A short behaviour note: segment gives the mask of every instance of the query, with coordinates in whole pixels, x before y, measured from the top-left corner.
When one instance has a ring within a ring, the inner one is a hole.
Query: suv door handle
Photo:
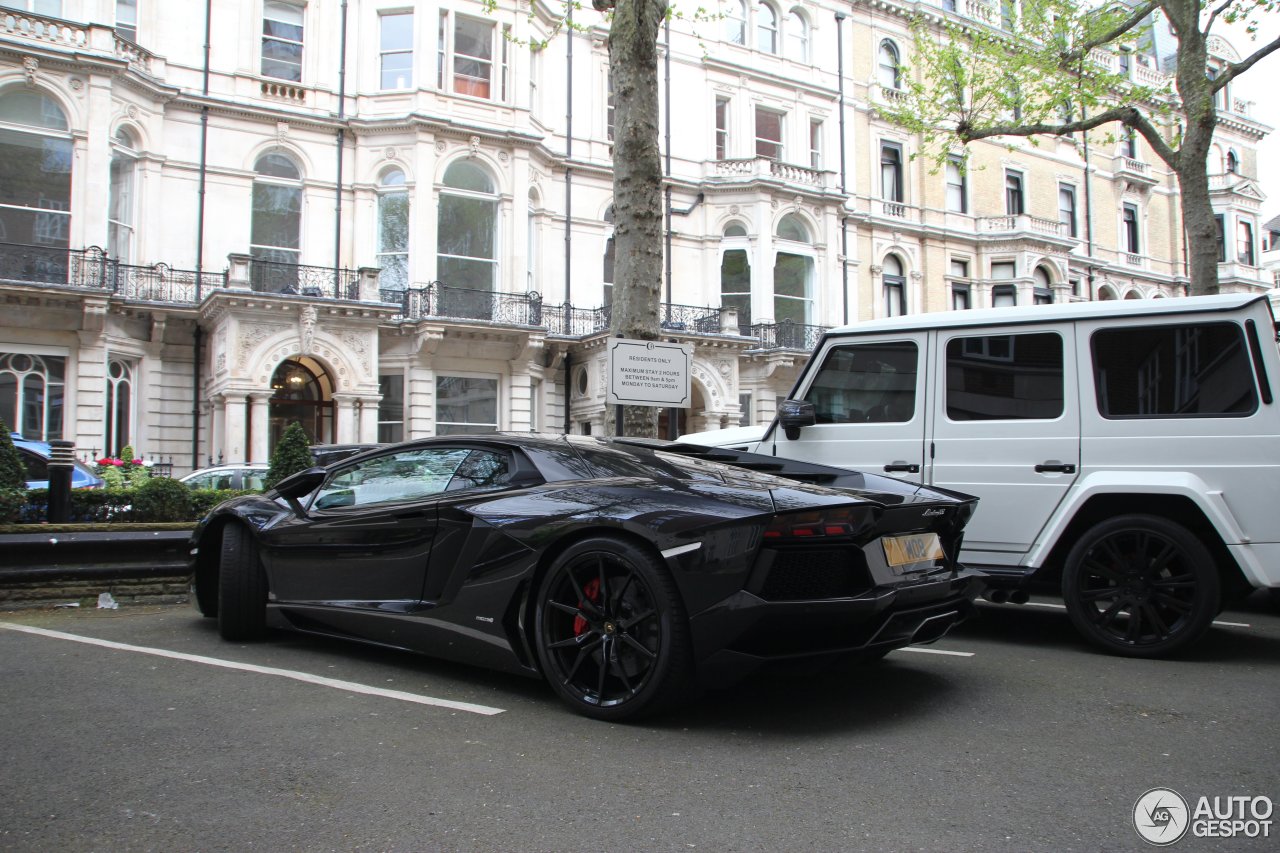
[[[1068,474],[1072,474],[1076,473],[1076,465],[1072,463],[1062,463],[1054,460],[1051,460],[1035,465],[1034,469],[1037,473],[1052,472],[1059,472]]]
[[[904,461],[895,461],[884,466],[884,472],[895,472],[920,473],[920,465],[913,463],[908,463]]]

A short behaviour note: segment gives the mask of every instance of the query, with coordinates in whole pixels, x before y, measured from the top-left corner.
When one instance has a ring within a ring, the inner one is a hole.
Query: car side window
[[[511,468],[507,456],[489,451],[473,450],[456,470],[447,487],[449,491],[468,489],[493,488],[505,485],[511,479]]]
[[[901,423],[913,420],[916,406],[918,347],[914,341],[897,341],[851,344],[834,347],[828,353],[803,399],[814,405],[817,423],[848,423],[852,422]]]
[[[1219,322],[1104,329],[1093,334],[1091,341],[1098,411],[1105,419],[1244,416],[1254,413],[1258,405],[1254,376],[1241,328],[1233,323]]]
[[[350,467],[338,469],[318,491],[313,505],[317,510],[347,507],[361,508],[379,504],[400,502],[428,497],[444,492],[472,451],[466,448],[435,447],[403,450],[366,459]]]
[[[266,476],[266,471],[244,471],[242,488],[249,490],[263,490]]]
[[[31,481],[41,481],[49,479],[48,470],[48,460],[41,456],[18,447],[26,472],[26,480]]]
[[[986,335],[953,338],[947,342],[945,380],[946,417],[954,421],[1055,419],[1063,415],[1065,395],[1063,341],[1061,335],[1051,332]]]

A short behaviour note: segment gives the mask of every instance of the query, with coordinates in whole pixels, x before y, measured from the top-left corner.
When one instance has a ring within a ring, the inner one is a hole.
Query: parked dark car
[[[971,613],[981,578],[954,560],[975,499],[878,476],[756,455],[635,440],[501,434],[443,437],[396,444],[286,478],[271,493],[235,498],[216,507],[192,534],[195,602],[229,641],[260,638],[270,626],[360,640],[545,678],[567,704],[590,717],[620,719],[659,710],[687,696],[692,686],[728,683],[768,663],[873,658],[907,644],[934,641]]]
[[[312,445],[310,450],[317,466],[326,466],[369,449],[377,448],[378,444],[357,443],[353,444],[326,444]]]

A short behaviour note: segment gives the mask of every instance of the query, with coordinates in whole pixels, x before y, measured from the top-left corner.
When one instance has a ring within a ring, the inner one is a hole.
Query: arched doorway
[[[290,358],[281,363],[274,373],[271,382],[273,393],[269,403],[269,443],[273,450],[286,428],[295,421],[301,425],[312,444],[329,443],[334,442],[334,407],[332,395],[334,389],[332,377],[320,363],[309,357]]]

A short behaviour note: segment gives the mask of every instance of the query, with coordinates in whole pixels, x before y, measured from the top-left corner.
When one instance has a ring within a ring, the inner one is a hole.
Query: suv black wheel
[[[1068,553],[1063,576],[1063,599],[1072,622],[1087,639],[1113,653],[1136,657],[1158,657],[1174,652],[1205,634],[1219,608],[1221,582],[1211,555],[1199,539],[1182,525],[1157,516],[1130,514],[1104,521],[1089,529]]]
[[[673,580],[654,555],[626,541],[601,537],[578,542],[559,556],[540,586],[536,607],[536,647],[545,677],[561,698],[579,713],[599,719],[619,720],[659,711],[685,695],[692,668],[686,615]]]
[[[218,604],[217,613],[219,632],[224,639],[235,641],[260,639],[265,633],[265,617],[267,582],[252,536],[242,525],[232,523],[223,530],[221,545],[218,584]]]

